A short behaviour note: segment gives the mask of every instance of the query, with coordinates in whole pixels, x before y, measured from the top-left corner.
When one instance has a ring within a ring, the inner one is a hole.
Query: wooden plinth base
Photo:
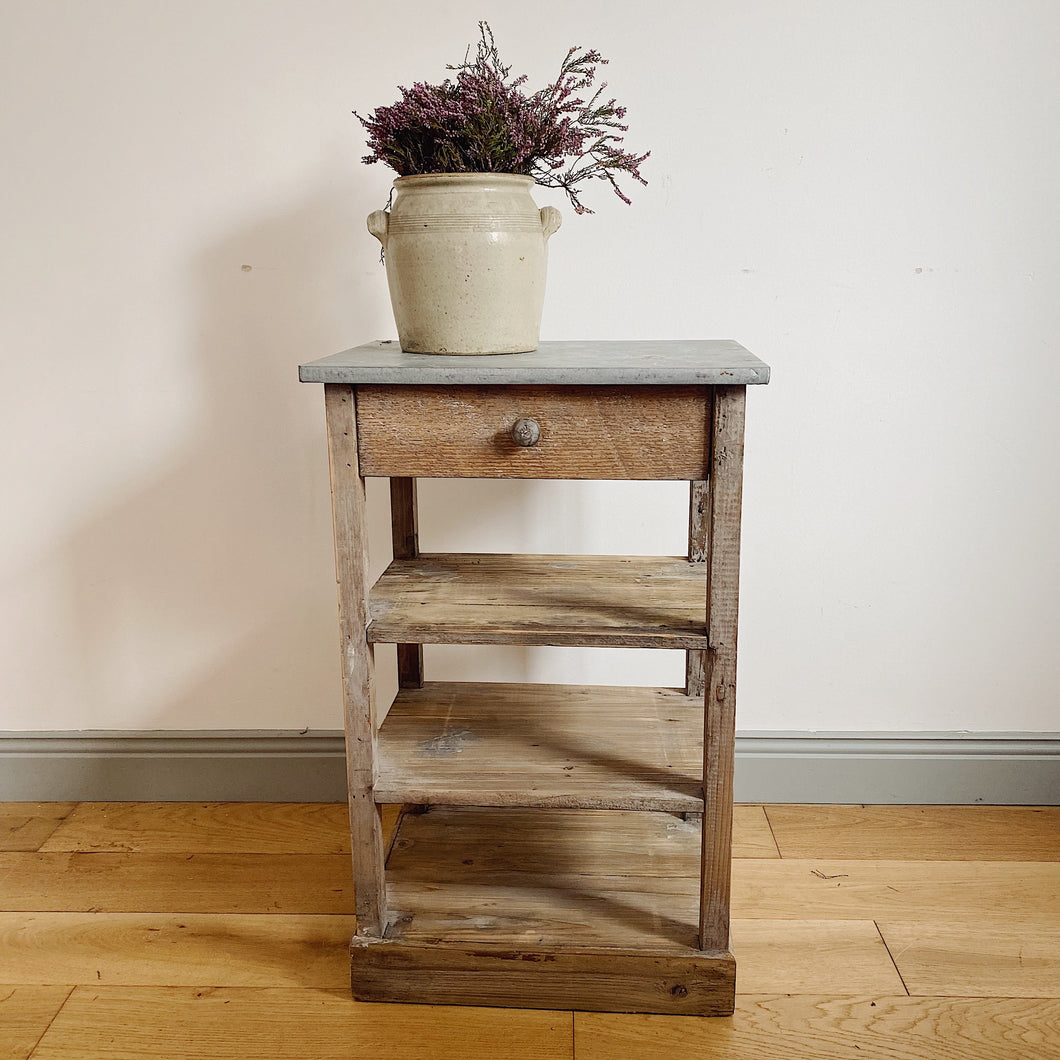
[[[701,953],[685,956],[616,953],[612,951],[580,952],[565,950],[513,950],[482,945],[437,943],[417,945],[355,938],[351,946],[353,991],[356,1000],[596,1011],[704,1015],[728,1015],[733,1012],[735,995],[735,960],[731,953]]]
[[[441,808],[403,817],[387,865],[390,925],[383,939],[355,937],[351,946],[353,994],[360,1000],[726,1016],[734,1010],[736,961],[729,951],[706,952],[698,950],[700,823],[671,813],[589,810]]]

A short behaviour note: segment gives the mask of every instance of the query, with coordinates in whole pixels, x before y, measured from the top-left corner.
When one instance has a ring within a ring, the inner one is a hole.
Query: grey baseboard
[[[1060,805],[1060,733],[913,733],[747,733],[737,737],[735,796],[737,801],[783,803]]]
[[[334,732],[249,731],[123,733],[118,732],[0,733],[0,801],[344,801],[345,775],[342,735]],[[1060,805],[1060,734],[790,733],[742,733],[737,739],[735,794],[739,802]]]
[[[200,732],[122,732],[0,733],[0,801],[263,801],[326,802],[346,800],[344,745],[342,733],[243,730]]]

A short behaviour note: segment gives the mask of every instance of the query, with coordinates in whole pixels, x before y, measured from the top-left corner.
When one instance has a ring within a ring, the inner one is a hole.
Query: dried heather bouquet
[[[564,188],[577,213],[592,213],[581,201],[578,185],[590,179],[605,179],[624,202],[630,202],[615,180],[621,173],[644,185],[639,167],[650,154],[635,155],[622,149],[625,110],[612,99],[602,102],[603,82],[586,101],[580,94],[592,90],[598,66],[607,63],[596,50],[581,51],[578,45],[568,51],[555,82],[529,96],[523,90],[526,74],[510,80],[510,68],[501,63],[489,24],[479,22],[480,38],[472,61],[469,48],[463,63],[446,68],[456,72],[456,79],[436,85],[417,83],[410,88],[399,88],[401,99],[364,117],[354,112],[369,134],[366,163],[384,162],[402,176],[433,173],[498,172],[528,175],[543,186]]]

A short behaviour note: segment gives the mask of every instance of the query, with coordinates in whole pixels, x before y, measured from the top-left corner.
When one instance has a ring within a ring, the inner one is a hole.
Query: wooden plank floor
[[[1060,812],[1055,808],[738,806],[734,839],[734,945],[738,960],[738,1012],[724,1019],[356,1003],[349,999],[346,942],[353,926],[344,808],[325,805],[199,804],[24,804],[0,804],[0,1060],[75,1060],[329,1058],[500,1060],[697,1058],[816,1060],[1060,1060]]]

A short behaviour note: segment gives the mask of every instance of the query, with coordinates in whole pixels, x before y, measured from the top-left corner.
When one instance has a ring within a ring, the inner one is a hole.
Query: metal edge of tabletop
[[[408,354],[379,341],[299,365],[299,381],[330,384],[449,385],[509,385],[513,384],[568,385],[761,385],[769,382],[771,368],[733,340],[663,340],[659,341],[543,343],[539,350],[528,354],[489,355],[472,357]],[[712,348],[716,355],[703,364],[703,352]],[[585,356],[590,347],[597,356]]]

